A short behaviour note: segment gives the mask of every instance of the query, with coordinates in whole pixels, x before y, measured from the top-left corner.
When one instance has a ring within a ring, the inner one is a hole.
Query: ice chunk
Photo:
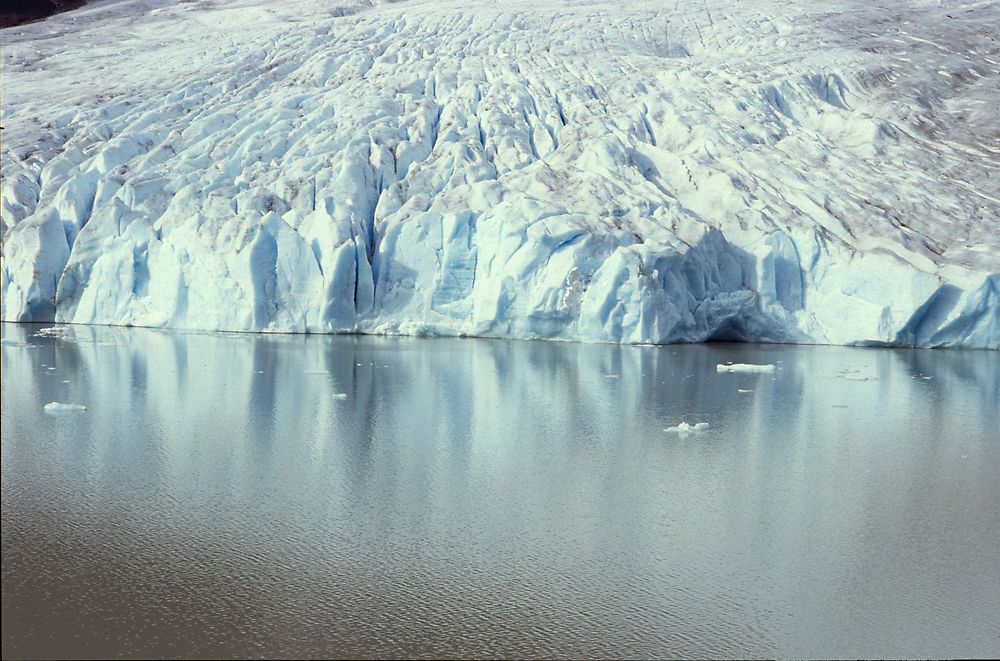
[[[67,339],[73,334],[72,329],[67,326],[52,326],[46,328],[40,329],[33,335],[36,337],[47,337]]]
[[[775,364],[738,364],[717,364],[717,372],[722,373],[726,372],[741,373],[770,373],[775,371]]]
[[[709,423],[696,423],[692,425],[682,421],[677,425],[664,429],[665,432],[683,434],[702,431],[709,428]]]
[[[345,393],[337,393],[333,395],[333,399],[340,400],[344,400],[348,399],[348,395]]]
[[[51,414],[55,414],[82,411],[86,410],[86,406],[75,404],[55,402],[50,402],[44,406],[44,412]]]

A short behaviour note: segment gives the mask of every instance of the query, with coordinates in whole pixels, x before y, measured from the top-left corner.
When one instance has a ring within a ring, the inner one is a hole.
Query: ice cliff
[[[690,3],[459,2],[338,5],[312,2],[119,0],[0,32],[3,52],[2,320],[49,321],[226,330],[444,334],[634,343],[731,340],[1000,348],[1000,2],[710,0]]]

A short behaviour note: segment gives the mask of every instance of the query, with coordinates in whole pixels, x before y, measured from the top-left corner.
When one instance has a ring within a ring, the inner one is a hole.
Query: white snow
[[[820,3],[803,0],[583,3],[568,0],[363,3],[121,0],[1,31],[4,76],[0,293],[3,320],[117,324],[216,330],[441,334],[637,343],[725,340],[1000,348],[1000,156],[995,98],[1000,72],[990,25],[1000,24],[1000,5],[854,0]]]
[[[702,431],[709,428],[708,423],[696,423],[692,425],[682,421],[677,425],[664,429],[665,432],[683,434]]]
[[[729,372],[734,373],[770,373],[775,371],[775,364],[744,364],[738,363],[736,364],[718,364],[716,370],[721,373]]]
[[[74,404],[55,402],[50,402],[43,407],[45,412],[51,414],[81,411],[87,410],[85,405]]]

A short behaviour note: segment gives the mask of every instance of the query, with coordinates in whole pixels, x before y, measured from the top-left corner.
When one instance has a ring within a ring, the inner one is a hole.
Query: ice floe
[[[75,404],[55,402],[50,402],[43,407],[46,413],[53,414],[75,412],[86,411],[86,406]]]
[[[722,373],[730,372],[735,373],[770,373],[774,372],[776,368],[774,364],[744,364],[739,363],[735,364],[718,364],[716,368],[717,372]]]
[[[700,423],[690,424],[681,421],[678,425],[670,427],[664,429],[665,432],[672,433],[684,434],[703,431],[709,428],[709,424],[704,422]]]

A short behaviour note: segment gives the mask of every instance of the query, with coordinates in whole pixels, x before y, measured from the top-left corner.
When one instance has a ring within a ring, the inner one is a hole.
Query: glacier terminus
[[[235,331],[452,335],[664,344],[716,340],[1000,349],[1000,3],[909,0],[634,2],[513,1],[316,3],[311,1],[160,2],[100,2],[37,23],[0,30],[3,48],[2,319]]]

